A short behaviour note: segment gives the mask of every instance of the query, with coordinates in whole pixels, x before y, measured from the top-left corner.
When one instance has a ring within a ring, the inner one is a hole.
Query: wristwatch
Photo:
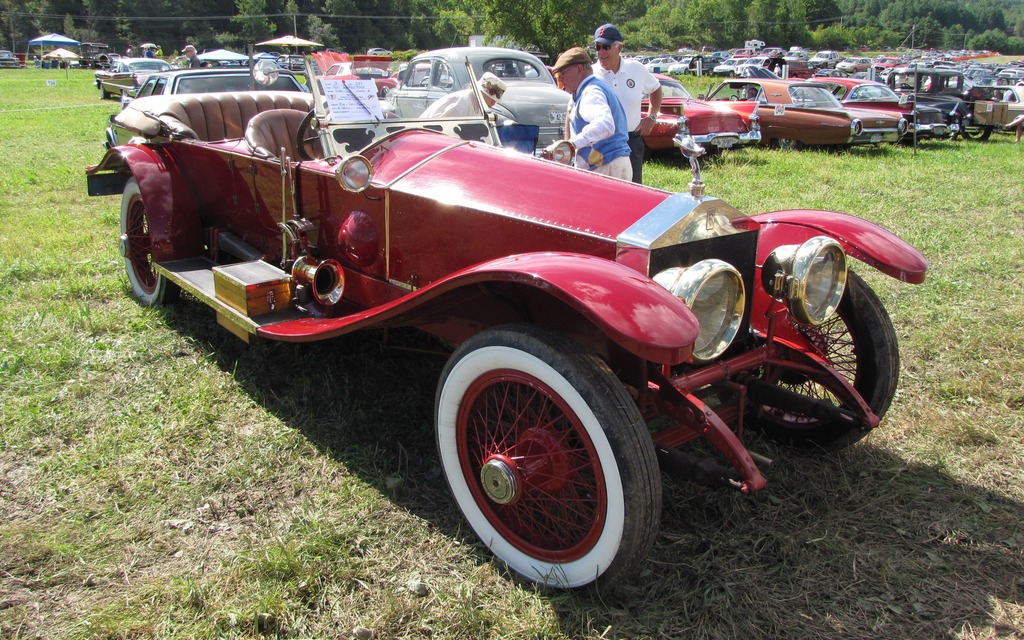
[[[653,114],[649,114],[646,118],[656,122],[657,120],[657,116]]]

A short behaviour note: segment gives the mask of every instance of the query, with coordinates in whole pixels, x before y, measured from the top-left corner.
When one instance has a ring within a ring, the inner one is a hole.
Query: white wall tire
[[[450,359],[441,377],[436,398],[436,435],[442,466],[457,503],[477,535],[500,560],[525,580],[547,586],[572,589],[596,582],[609,583],[632,571],[647,554],[656,532],[661,508],[661,483],[654,448],[635,403],[605,363],[561,335],[525,324],[487,330],[463,344]]]
[[[135,178],[130,178],[125,186],[121,204],[120,229],[120,250],[125,262],[126,272],[134,295],[139,302],[145,306],[153,306],[173,302],[177,297],[178,287],[156,272],[153,267],[151,242],[148,213],[143,202],[141,192]]]

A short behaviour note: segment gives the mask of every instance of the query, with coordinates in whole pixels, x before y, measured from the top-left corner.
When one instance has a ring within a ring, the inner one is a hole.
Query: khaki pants
[[[616,159],[609,163],[597,167],[593,172],[612,177],[628,181],[632,181],[632,167],[629,156],[625,156]]]

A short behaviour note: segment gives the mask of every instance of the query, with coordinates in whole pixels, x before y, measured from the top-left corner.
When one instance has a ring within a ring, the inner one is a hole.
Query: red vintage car
[[[392,60],[391,56],[385,55],[356,55],[340,54],[333,52],[324,52],[317,55],[329,60],[332,56],[334,60],[329,69],[328,75],[337,76],[354,76],[365,79],[372,79],[377,87],[378,96],[385,99],[397,86],[399,82],[398,78],[391,73],[390,67]]]
[[[830,77],[810,80],[814,85],[826,87],[841,103],[845,107],[878,111],[904,118],[907,122],[913,135],[905,135],[902,141],[909,141],[915,134],[919,139],[928,138],[946,138],[954,131],[960,130],[956,123],[947,124],[946,114],[935,108],[916,104],[912,94],[897,95],[893,90],[883,83],[862,79]]]
[[[641,564],[657,533],[662,502],[661,466],[696,481],[748,493],[764,489],[763,458],[748,450],[743,441],[750,428],[812,453],[850,446],[877,426],[895,394],[899,366],[896,334],[881,301],[847,265],[851,257],[903,282],[922,282],[928,265],[919,251],[873,223],[833,211],[794,210],[748,215],[703,192],[694,140],[678,138],[694,169],[690,193],[672,193],[603,176],[500,147],[496,122],[486,116],[437,120],[382,118],[372,82],[330,78],[308,57],[307,72],[314,95],[250,92],[140,98],[118,116],[139,135],[86,170],[89,195],[120,195],[120,245],[132,293],[145,305],[169,304],[180,290],[191,294],[187,303],[207,305],[220,325],[244,340],[320,341],[368,328],[417,327],[453,349],[436,388],[434,425],[441,466],[456,502],[481,541],[514,572],[535,583],[567,588],[614,582]],[[550,152],[568,160],[575,152],[565,141]]]
[[[659,115],[651,133],[644,137],[648,149],[654,151],[675,149],[674,140],[680,133],[691,136],[708,150],[728,149],[738,145],[752,144],[760,141],[760,132],[756,115],[751,116],[757,105],[750,104],[747,111],[704,102],[694,99],[684,86],[672,77],[655,74],[661,84],[663,95]],[[646,117],[650,110],[649,100],[643,99],[641,106],[642,117]]]
[[[908,122],[901,117],[870,110],[844,108],[828,89],[800,80],[779,80],[744,78],[722,82],[708,97],[708,102],[718,102],[744,112],[749,108],[746,103],[756,103],[763,144],[784,148],[799,148],[809,146],[835,147],[898,142],[908,129]]]

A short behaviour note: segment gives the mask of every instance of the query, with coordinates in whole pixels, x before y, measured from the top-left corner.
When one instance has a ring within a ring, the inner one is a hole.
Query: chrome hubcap
[[[494,502],[503,505],[512,503],[519,497],[520,489],[520,482],[515,463],[510,459],[504,456],[492,456],[485,462],[480,472],[480,478],[483,489],[488,498]]]

